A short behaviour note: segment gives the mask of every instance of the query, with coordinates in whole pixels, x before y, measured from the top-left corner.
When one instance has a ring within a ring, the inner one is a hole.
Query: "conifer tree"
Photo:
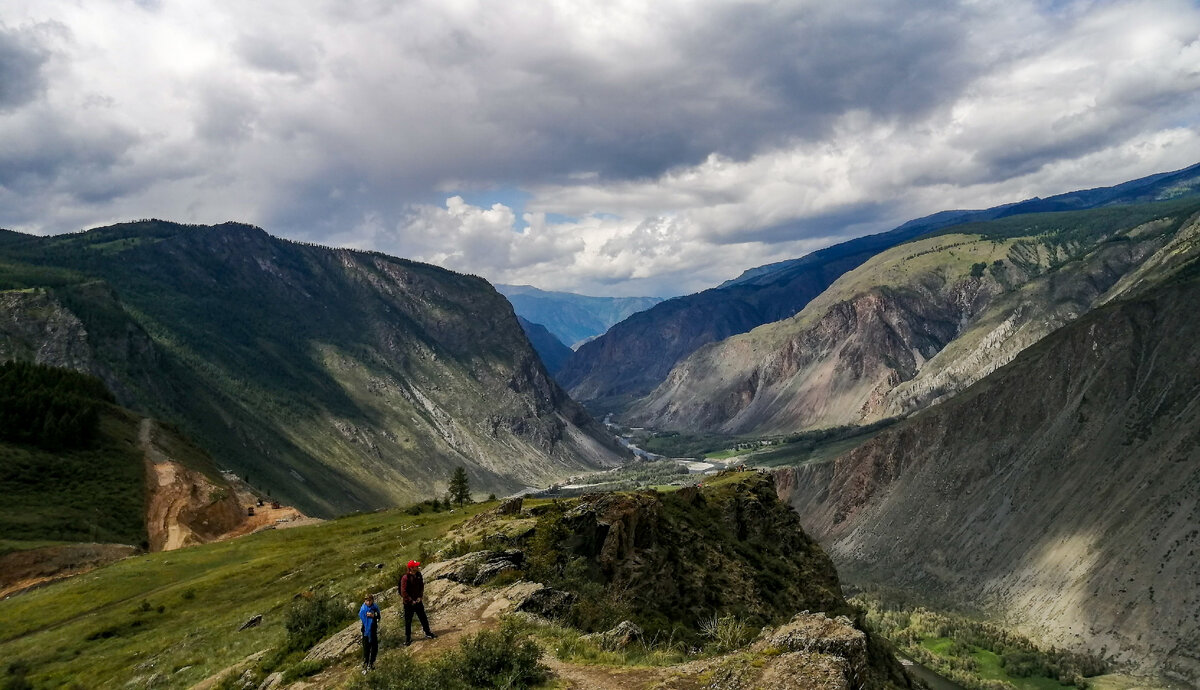
[[[448,494],[453,501],[457,502],[460,507],[465,503],[471,503],[471,498],[468,477],[463,467],[458,467],[454,471],[450,479]]]

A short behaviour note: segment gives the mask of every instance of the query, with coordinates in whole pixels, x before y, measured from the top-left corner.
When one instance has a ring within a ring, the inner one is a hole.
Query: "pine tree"
[[[449,496],[453,501],[457,502],[460,507],[465,503],[471,503],[471,498],[468,477],[463,467],[458,467],[454,471],[450,479],[448,492]]]

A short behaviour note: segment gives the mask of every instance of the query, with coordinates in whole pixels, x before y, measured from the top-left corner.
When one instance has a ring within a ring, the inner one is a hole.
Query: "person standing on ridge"
[[[411,635],[412,619],[415,612],[419,620],[427,639],[437,638],[435,634],[431,631],[423,603],[423,596],[424,588],[423,577],[419,569],[420,563],[411,559],[407,564],[407,571],[399,580],[398,589],[403,601],[406,640],[405,645],[411,645]]]
[[[368,670],[373,670],[379,644],[378,637],[379,632],[380,610],[374,603],[373,595],[368,593],[365,597],[359,612],[359,617],[362,624],[363,664],[362,674],[366,674]]]

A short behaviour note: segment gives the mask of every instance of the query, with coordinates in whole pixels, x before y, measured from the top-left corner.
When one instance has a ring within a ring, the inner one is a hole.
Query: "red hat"
[[[415,568],[420,567],[420,563],[419,562],[414,560],[410,560],[406,565],[410,568]]]

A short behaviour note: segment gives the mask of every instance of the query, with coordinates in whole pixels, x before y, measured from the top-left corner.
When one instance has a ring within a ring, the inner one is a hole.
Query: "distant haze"
[[[495,286],[498,291],[507,297],[519,316],[531,322],[542,325],[563,344],[574,349],[583,343],[604,333],[614,324],[637,312],[650,308],[663,300],[653,297],[596,297],[564,292],[545,291],[526,285],[500,285]]]
[[[44,235],[150,216],[186,222],[244,221],[292,239],[383,251],[512,284],[605,295],[680,295],[720,283],[749,267],[779,261],[945,208],[975,208],[1113,183],[1200,162],[1200,5],[1184,0],[1090,0],[790,2],[484,2],[480,0],[216,3],[209,0],[100,2],[0,0],[0,226]]]

